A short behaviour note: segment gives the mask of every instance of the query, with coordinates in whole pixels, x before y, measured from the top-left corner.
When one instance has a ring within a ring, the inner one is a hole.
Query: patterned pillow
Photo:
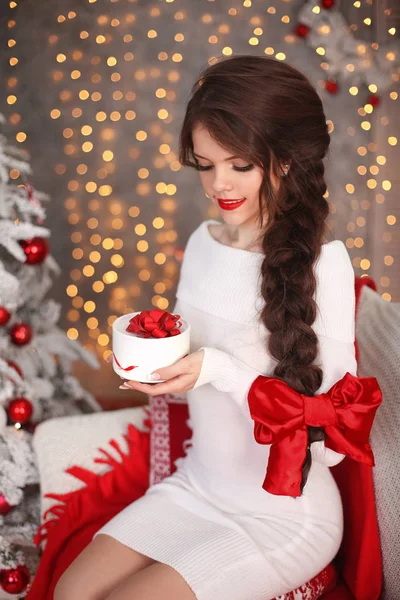
[[[159,482],[165,477],[173,473],[176,469],[175,463],[179,458],[184,456],[192,434],[188,411],[187,400],[185,396],[179,396],[175,394],[164,394],[150,397],[151,430],[150,443],[150,486]]]

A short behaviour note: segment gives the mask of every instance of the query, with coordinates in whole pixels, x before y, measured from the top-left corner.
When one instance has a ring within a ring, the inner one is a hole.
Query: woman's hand
[[[143,392],[152,396],[171,393],[183,393],[193,388],[200,374],[204,356],[204,350],[201,349],[184,357],[172,365],[158,369],[151,375],[159,374],[158,379],[167,380],[156,385],[152,384],[146,384],[129,380],[124,382],[119,389],[134,389]],[[113,354],[111,354],[106,358],[106,362],[111,363]]]

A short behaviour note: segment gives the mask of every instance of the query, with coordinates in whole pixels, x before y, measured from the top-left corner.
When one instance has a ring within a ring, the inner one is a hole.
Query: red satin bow
[[[134,333],[137,337],[146,338],[163,338],[176,336],[181,334],[179,328],[183,325],[180,320],[180,315],[175,315],[161,309],[153,309],[149,311],[144,310],[139,313],[130,319],[129,324],[125,331]]]
[[[259,444],[271,444],[265,480],[262,487],[269,493],[278,495],[301,496],[300,486],[302,478],[302,467],[305,460],[308,441],[307,426],[324,427],[326,435],[325,446],[354,460],[374,466],[373,453],[368,441],[376,411],[382,401],[382,394],[376,378],[371,377],[359,378],[347,372],[342,379],[332,386],[328,392],[312,396],[308,396],[297,392],[283,381],[272,377],[258,376],[253,383],[248,394],[248,402],[251,416],[254,421],[254,437]]]

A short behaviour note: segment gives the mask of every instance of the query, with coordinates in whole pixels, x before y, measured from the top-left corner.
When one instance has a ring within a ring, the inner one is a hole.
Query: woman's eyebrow
[[[231,160],[236,158],[240,158],[240,156],[239,155],[236,155],[229,157],[223,160],[226,161]],[[202,158],[206,160],[211,160],[198,154],[193,152],[194,155],[200,158]]]

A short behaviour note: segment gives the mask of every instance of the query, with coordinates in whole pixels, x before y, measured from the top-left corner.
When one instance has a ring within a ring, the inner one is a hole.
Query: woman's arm
[[[248,413],[248,394],[252,384],[256,378],[262,374],[224,351],[209,347],[202,347],[204,357],[200,375],[193,389],[210,382],[217,390],[229,393],[240,408]],[[354,343],[340,342],[324,336],[319,336],[319,354],[316,363],[323,369],[323,378],[322,383],[316,394],[325,393],[348,372],[355,376],[357,372]],[[334,466],[343,460],[344,455],[325,447],[324,441],[314,442],[311,446],[312,459],[327,466]]]
[[[247,395],[252,383],[261,373],[254,369],[225,351],[210,347],[202,347],[198,349],[204,351],[204,356],[200,374],[193,389],[205,384],[210,383],[219,391],[230,393],[238,405],[244,410],[248,412]]]
[[[316,322],[319,342],[319,353],[315,362],[322,368],[323,374],[322,384],[315,394],[325,393],[348,372],[353,375],[357,376],[357,364],[355,356],[355,275],[351,260],[346,247],[342,241],[337,240],[325,247],[325,253],[321,254],[316,270],[317,284],[316,300],[318,308],[318,314]],[[314,460],[328,466],[334,466],[343,460],[344,456],[325,447],[324,442],[316,442],[311,445],[311,453]]]
[[[344,342],[323,336],[319,336],[319,354],[316,363],[322,368],[323,374],[322,384],[315,394],[325,393],[348,372],[356,377],[357,373],[357,364],[355,356],[355,349],[354,342]],[[311,453],[312,457],[315,461],[328,466],[334,466],[342,461],[345,456],[325,447],[324,441],[319,442],[314,442],[311,446]]]
[[[355,300],[354,271],[346,248],[342,242],[337,242],[325,250],[317,271],[318,289],[317,300],[318,310],[318,325],[327,335],[318,334],[318,356],[314,362],[323,370],[323,378],[320,388],[316,390],[315,394],[325,393],[348,372],[356,376],[357,372],[354,341],[355,319]],[[209,382],[220,391],[228,392],[242,409],[248,412],[248,394],[254,380],[262,374],[224,351],[203,346],[204,358],[200,374],[194,389]],[[311,447],[313,459],[328,466],[338,464],[345,456],[326,448],[324,442],[314,442]]]

